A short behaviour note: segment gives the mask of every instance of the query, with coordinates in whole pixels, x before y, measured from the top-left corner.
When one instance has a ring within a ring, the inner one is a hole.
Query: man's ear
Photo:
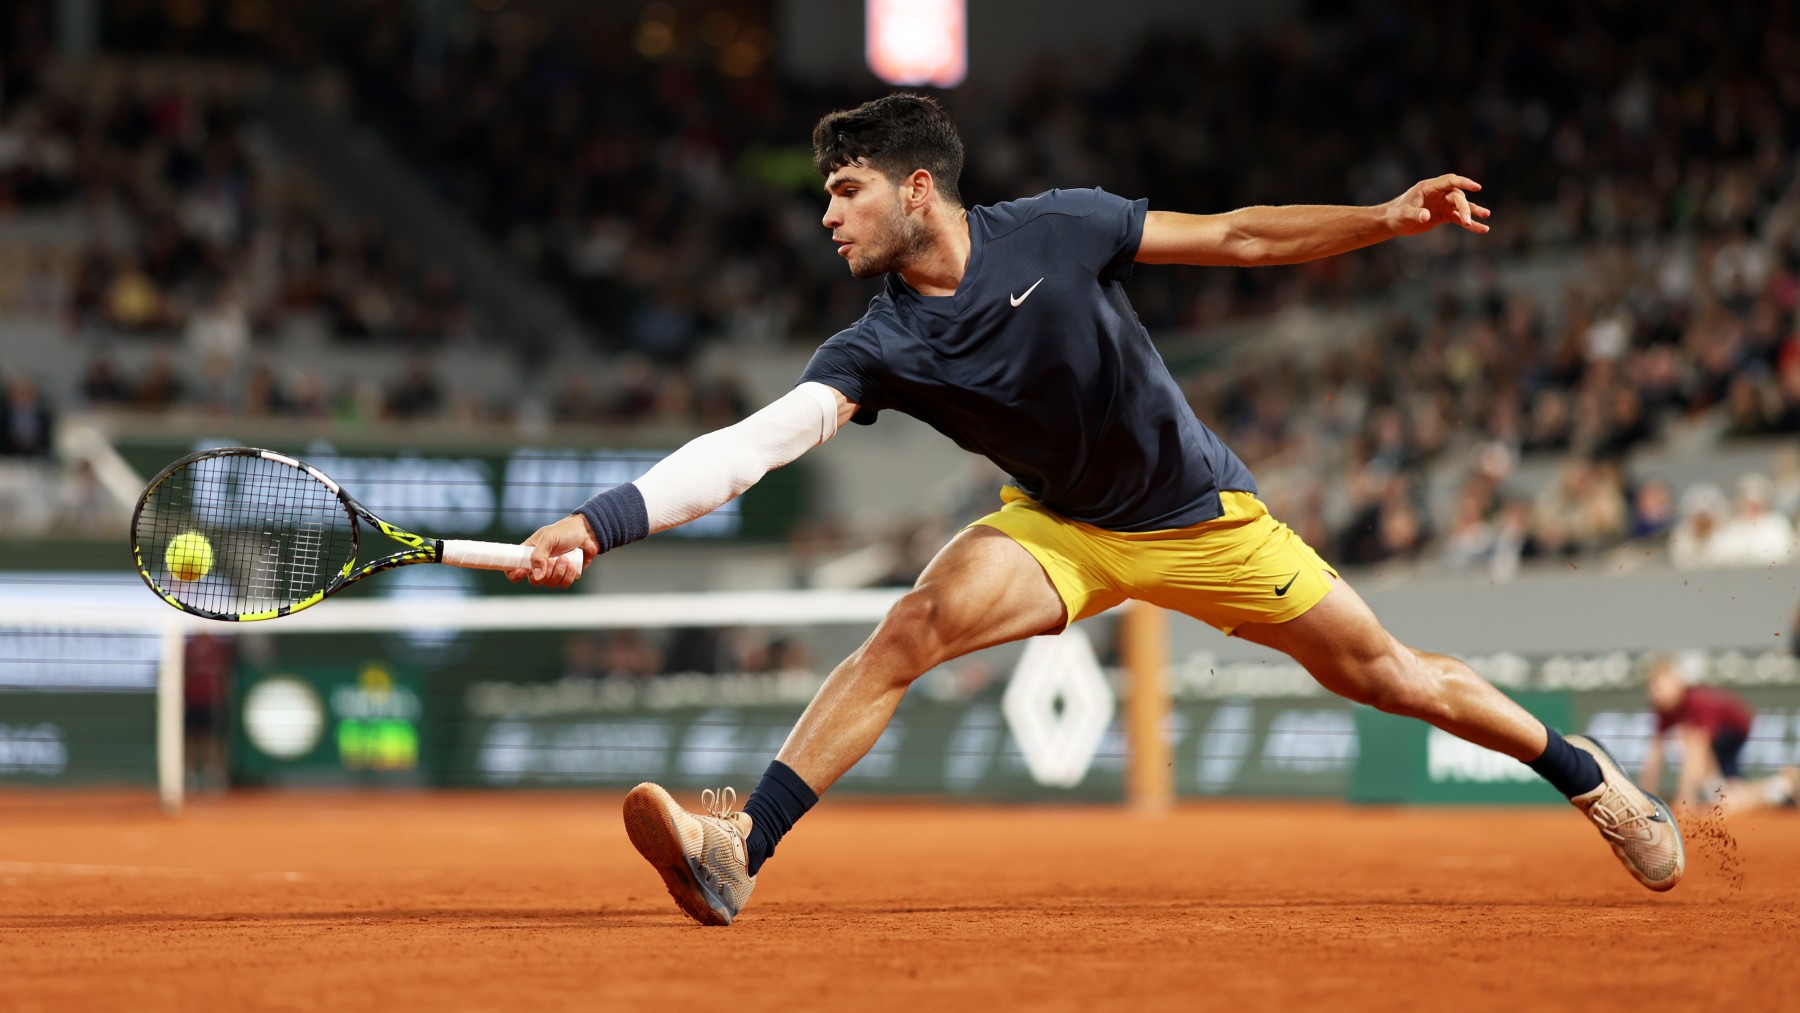
[[[935,181],[927,170],[921,168],[914,171],[904,182],[904,196],[909,210],[919,209],[929,202],[935,194]]]

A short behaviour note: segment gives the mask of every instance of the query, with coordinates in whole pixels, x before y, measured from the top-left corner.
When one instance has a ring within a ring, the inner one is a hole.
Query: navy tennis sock
[[[818,800],[818,796],[805,781],[783,762],[773,760],[742,809],[752,819],[752,830],[746,842],[750,874],[755,875],[763,864],[773,853],[779,841]]]
[[[1602,782],[1602,775],[1596,759],[1588,752],[1573,747],[1553,728],[1546,727],[1548,741],[1545,751],[1535,760],[1529,762],[1528,766],[1569,798],[1591,791]]]

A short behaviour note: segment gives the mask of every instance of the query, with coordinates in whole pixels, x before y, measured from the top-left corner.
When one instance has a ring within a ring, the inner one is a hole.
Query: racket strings
[[[298,526],[294,537],[291,572],[289,576],[289,596],[303,597],[316,587],[321,586],[319,569],[324,536],[324,526],[317,521],[309,519]]]
[[[143,563],[159,587],[182,604],[216,614],[237,615],[269,611],[298,603],[325,588],[343,565],[354,557],[356,541],[352,519],[335,493],[305,471],[254,455],[238,453],[198,458],[165,478],[148,495],[135,535]]]

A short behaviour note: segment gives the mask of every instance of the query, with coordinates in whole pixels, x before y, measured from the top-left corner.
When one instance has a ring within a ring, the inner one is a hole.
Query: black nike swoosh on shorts
[[[1286,583],[1274,589],[1274,594],[1279,597],[1284,596],[1291,587],[1297,578],[1299,572],[1296,572]]]

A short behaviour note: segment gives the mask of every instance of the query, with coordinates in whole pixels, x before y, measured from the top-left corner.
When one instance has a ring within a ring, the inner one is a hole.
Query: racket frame
[[[306,462],[274,451],[250,447],[219,447],[192,453],[168,465],[148,483],[133,512],[131,528],[133,554],[139,576],[162,599],[183,612],[215,620],[248,622],[284,617],[310,607],[367,576],[406,565],[443,562],[443,540],[417,535],[381,519],[347,492],[334,480]],[[138,538],[138,521],[155,490],[173,475],[201,460],[228,457],[257,457],[299,470],[328,488],[337,498],[350,518],[351,556],[323,588],[298,601],[267,610],[250,613],[220,613],[182,602],[160,585],[147,566]],[[407,548],[357,566],[361,527],[360,520]]]

